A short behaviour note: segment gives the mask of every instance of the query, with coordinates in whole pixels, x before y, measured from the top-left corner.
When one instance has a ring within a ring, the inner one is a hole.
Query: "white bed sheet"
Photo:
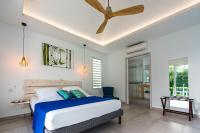
[[[119,100],[107,100],[109,101],[105,101],[96,103],[87,104],[73,107],[61,109],[56,110],[48,112],[46,115],[45,123],[45,127],[49,130],[53,130],[67,126],[68,126],[82,122],[93,118],[99,117],[106,114],[119,110],[121,107],[121,101]],[[36,103],[40,102],[42,102],[37,100],[37,97],[33,97],[32,99],[31,97],[31,107],[34,112],[34,107]]]
[[[30,102],[31,108],[34,113],[34,108],[36,104],[40,102],[36,96],[32,96],[34,97],[31,97]]]

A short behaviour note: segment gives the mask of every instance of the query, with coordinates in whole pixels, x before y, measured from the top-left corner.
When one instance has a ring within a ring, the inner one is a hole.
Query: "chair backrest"
[[[103,89],[103,95],[106,96],[113,96],[114,88],[115,87],[102,87]]]

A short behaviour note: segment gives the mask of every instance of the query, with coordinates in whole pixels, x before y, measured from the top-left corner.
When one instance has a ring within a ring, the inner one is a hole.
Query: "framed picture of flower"
[[[72,69],[72,50],[60,48],[56,46],[55,46],[45,43],[42,44],[43,61],[43,65],[58,67],[66,68],[71,69]]]

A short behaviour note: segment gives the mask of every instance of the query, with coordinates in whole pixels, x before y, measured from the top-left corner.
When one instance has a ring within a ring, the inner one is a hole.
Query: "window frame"
[[[103,74],[103,70],[102,72],[103,68],[103,64],[102,66],[103,62],[102,59],[101,59],[94,57],[92,59],[92,64],[91,62],[92,68],[91,66],[92,70],[92,88],[95,89],[101,89],[102,87],[103,81],[102,80]],[[93,73],[93,59],[95,59],[101,61],[101,73],[100,71],[101,77],[101,87],[95,88],[94,87]]]
[[[188,80],[187,78],[188,86],[188,93],[184,94],[186,93],[182,94],[185,95],[182,97],[189,97],[190,93],[189,84],[189,68],[188,57],[182,57],[184,58],[173,59],[168,61],[171,62],[168,66],[168,73],[170,76],[169,70],[170,66],[173,66],[173,80],[174,78],[173,83],[173,91],[172,95],[171,94],[170,92],[170,96],[173,96],[175,96],[175,93],[177,97],[177,67],[184,66],[188,65],[186,66],[188,67],[187,70],[188,73],[187,74]],[[169,80],[169,91],[171,86],[170,85],[170,77]]]

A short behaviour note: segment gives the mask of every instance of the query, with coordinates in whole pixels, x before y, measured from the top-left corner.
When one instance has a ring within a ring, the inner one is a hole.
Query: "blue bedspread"
[[[56,110],[59,109],[71,107],[86,104],[98,102],[109,100],[111,100],[111,98],[105,98],[93,96],[89,97],[81,98],[77,99],[61,100],[57,101],[45,102],[39,103],[35,105],[34,117],[33,118],[33,123],[32,128],[33,126],[34,133],[43,133],[45,120],[46,116],[46,114],[50,111]]]

